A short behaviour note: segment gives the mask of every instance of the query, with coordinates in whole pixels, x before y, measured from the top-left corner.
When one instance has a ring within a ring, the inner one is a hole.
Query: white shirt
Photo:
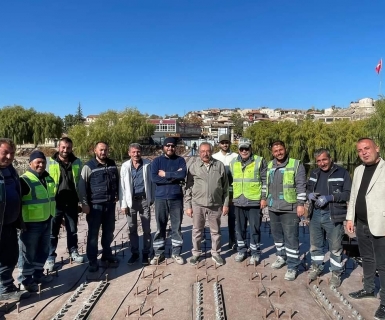
[[[229,152],[224,155],[221,150],[218,152],[212,155],[213,158],[218,160],[222,162],[225,166],[226,167],[228,167],[233,159],[235,159],[239,156],[238,155],[237,153]]]

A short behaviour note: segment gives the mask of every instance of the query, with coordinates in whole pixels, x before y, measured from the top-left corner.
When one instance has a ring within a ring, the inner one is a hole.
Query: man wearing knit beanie
[[[55,214],[55,209],[56,205],[55,198],[55,183],[46,170],[46,158],[43,152],[36,150],[31,153],[29,160],[29,169],[21,176],[22,212],[25,228],[20,235],[20,241],[22,249],[19,255],[20,273],[18,280],[21,282],[21,289],[31,292],[38,292],[38,283],[46,283],[53,280],[51,275],[44,276],[44,265],[49,253],[49,248],[51,228],[51,219]]]

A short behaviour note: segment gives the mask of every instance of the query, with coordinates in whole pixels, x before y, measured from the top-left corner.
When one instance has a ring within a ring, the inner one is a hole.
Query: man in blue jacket
[[[155,255],[150,264],[155,265],[165,260],[164,251],[165,251],[166,231],[168,216],[170,216],[172,232],[171,231],[172,253],[172,257],[177,264],[184,264],[184,260],[180,255],[182,250],[183,240],[181,231],[181,227],[183,215],[183,197],[182,184],[186,176],[186,163],[184,159],[176,154],[176,144],[177,142],[175,138],[168,137],[164,140],[163,147],[164,154],[154,159],[151,166],[151,173],[152,181],[156,184],[155,199],[155,213],[157,228],[153,241],[153,246],[155,251]]]
[[[343,221],[345,220],[347,211],[347,201],[349,201],[351,188],[351,179],[349,173],[343,168],[333,163],[328,149],[320,149],[315,152],[315,157],[318,168],[311,172],[307,185],[307,192],[310,203],[309,208],[310,226],[309,224],[310,236],[310,249],[312,264],[308,276],[310,280],[315,280],[322,272],[324,268],[324,246],[326,238],[329,244],[330,256],[330,270],[333,272],[330,280],[330,286],[339,287],[341,283],[341,273],[343,272],[342,257],[342,240],[344,232]]]

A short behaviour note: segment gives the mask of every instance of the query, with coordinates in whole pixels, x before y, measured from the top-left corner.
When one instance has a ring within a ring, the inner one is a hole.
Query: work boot
[[[9,287],[8,287],[5,292],[0,294],[0,301],[8,301],[10,300],[17,301],[28,298],[30,297],[30,293],[26,291],[20,291],[16,288],[17,287],[13,285]]]
[[[139,260],[139,254],[137,253],[133,253],[127,263],[129,265],[131,265],[135,263],[135,262]]]
[[[33,282],[29,284],[21,284],[20,286],[20,290],[22,291],[26,291],[30,293],[31,292],[38,292],[39,288],[37,283]]]
[[[225,262],[224,262],[223,258],[219,255],[214,255],[213,254],[212,259],[216,264],[220,266],[224,265]]]
[[[374,319],[379,320],[385,320],[385,305],[380,305],[376,312],[375,313]]]
[[[245,260],[246,259],[246,255],[240,252],[238,252],[235,257],[234,259],[235,261],[240,263],[241,262]]]
[[[98,271],[99,270],[99,266],[97,262],[97,261],[93,262],[89,262],[88,272],[93,273]]]
[[[376,297],[374,292],[367,292],[366,290],[362,289],[351,293],[349,293],[349,296],[354,299],[374,298]]]
[[[150,262],[151,265],[157,265],[164,261],[165,260],[165,256],[163,255],[158,254],[154,256]]]
[[[78,263],[83,263],[84,261],[84,260],[83,256],[79,255],[78,251],[73,251],[71,254],[71,258],[73,262]]]
[[[339,273],[337,273],[333,271],[332,274],[329,284],[332,287],[338,288],[341,284],[341,274]]]
[[[53,279],[54,278],[50,275],[43,275],[40,277],[34,277],[34,280],[37,284],[42,283],[48,283],[52,281]]]
[[[316,264],[312,264],[309,270],[308,275],[309,280],[313,281],[317,279],[317,277],[321,275],[323,270],[317,265]]]
[[[272,265],[271,267],[274,269],[279,269],[283,267],[283,266],[287,264],[286,263],[285,259],[281,258],[283,257],[278,256],[276,260]]]
[[[294,281],[296,279],[297,275],[297,271],[293,269],[288,269],[286,272],[284,279],[290,281]]]

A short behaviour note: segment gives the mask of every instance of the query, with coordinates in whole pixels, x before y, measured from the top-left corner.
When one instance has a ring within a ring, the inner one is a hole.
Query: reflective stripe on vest
[[[283,170],[283,197],[286,202],[291,203],[297,203],[297,196],[295,182],[295,175],[297,171],[300,161],[298,160],[289,158],[289,160],[286,167],[280,168],[273,168],[273,161],[270,161],[268,165],[267,186],[268,189],[271,182],[271,178],[274,174],[276,170]],[[267,190],[268,197],[271,196]]]
[[[47,189],[45,188],[36,175],[28,171],[21,176],[21,177],[28,185],[31,191],[26,195],[22,197],[22,213],[24,222],[35,222],[46,221],[50,215],[54,216],[56,204],[55,199],[55,183],[53,179],[49,176],[45,178]]]
[[[48,162],[48,172],[55,182],[55,195],[59,186],[60,176],[60,164],[56,161],[54,159],[50,158]],[[74,182],[76,191],[78,190],[78,183],[80,178],[81,164],[81,160],[77,158],[71,165]]]
[[[233,198],[238,198],[243,194],[247,199],[252,200],[260,200],[262,191],[262,185],[260,177],[260,167],[262,162],[262,158],[258,156],[254,156],[254,161],[247,165],[242,171],[242,165],[240,161],[233,161],[230,165],[233,178]]]

